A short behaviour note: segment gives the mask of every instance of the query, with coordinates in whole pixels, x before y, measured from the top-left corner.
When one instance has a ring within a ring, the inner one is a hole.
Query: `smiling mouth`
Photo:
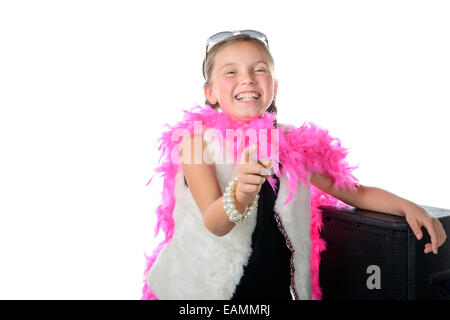
[[[256,93],[253,93],[249,94],[239,95],[235,96],[235,99],[239,101],[255,101],[260,99],[261,95]]]

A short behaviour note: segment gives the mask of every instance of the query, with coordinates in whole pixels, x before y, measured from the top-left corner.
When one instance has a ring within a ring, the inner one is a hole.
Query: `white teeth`
[[[238,100],[248,100],[257,99],[261,96],[259,94],[255,93],[241,93],[243,94],[239,94],[236,98]]]

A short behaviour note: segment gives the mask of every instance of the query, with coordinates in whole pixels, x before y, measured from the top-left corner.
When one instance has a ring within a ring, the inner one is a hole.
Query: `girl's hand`
[[[406,220],[410,226],[419,241],[422,237],[421,226],[425,227],[429,234],[431,239],[431,243],[426,243],[424,251],[426,253],[433,251],[434,255],[438,253],[438,248],[445,242],[447,237],[442,225],[438,219],[434,217],[427,213],[424,209],[419,206],[415,204],[411,204],[405,208],[404,212]]]
[[[252,201],[256,195],[260,192],[262,184],[265,182],[266,178],[271,175],[268,170],[271,166],[271,161],[263,163],[258,161],[253,155],[257,148],[257,145],[253,145],[246,148],[243,153],[241,161],[237,169],[237,182],[235,194],[236,201],[240,204],[246,204]]]

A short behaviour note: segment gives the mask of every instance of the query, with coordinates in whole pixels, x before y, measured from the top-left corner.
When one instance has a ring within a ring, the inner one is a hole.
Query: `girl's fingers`
[[[258,175],[268,177],[272,176],[274,173],[272,167],[265,167],[261,164],[240,164],[238,167],[238,174],[245,175]]]
[[[437,253],[437,242],[438,240],[436,231],[433,224],[432,220],[427,220],[429,221],[425,222],[425,226],[429,234],[431,239],[432,250],[436,255]]]
[[[258,174],[269,177],[273,175],[273,170],[270,168],[261,168],[260,171],[260,173]]]
[[[237,172],[238,170],[238,174],[260,174],[260,170],[264,168],[265,167],[259,164],[240,164],[238,167]]]
[[[272,162],[270,158],[258,160],[257,159],[255,155],[257,150],[257,145],[253,145],[244,149],[244,151],[241,158],[240,165],[248,165],[253,166],[258,165],[258,167],[265,168],[269,168],[272,166]]]
[[[441,230],[438,225],[437,228],[437,232],[436,230],[437,234],[437,248],[438,248],[442,245],[443,241],[443,235]]]
[[[254,154],[257,149],[257,145],[252,145],[244,149],[244,151],[243,151],[240,163],[246,163],[257,164],[257,161],[255,156],[254,155]]]
[[[244,184],[240,186],[239,187],[240,192],[241,192],[246,195],[253,195],[259,193],[261,187],[260,185],[248,184]]]
[[[409,221],[409,224],[414,234],[419,241],[422,237],[422,233],[421,228],[418,223],[417,220],[412,220],[414,221]]]
[[[268,168],[272,169],[272,161],[269,159],[261,159],[257,161],[261,164],[266,168]]]
[[[265,182],[265,178],[255,174],[245,174],[241,176],[238,175],[238,179],[239,183],[246,184],[259,185]]]
[[[422,225],[425,227],[430,237],[431,242],[425,244],[424,253],[434,252],[433,253],[438,255],[438,248],[445,243],[447,236],[445,231],[442,225],[439,220],[435,218],[425,219],[421,221],[416,220],[408,221],[409,224],[414,233],[419,241],[423,235],[420,229]]]
[[[436,254],[438,248],[443,245],[446,240],[447,237],[444,229],[442,225],[438,219],[434,218],[432,224],[436,234]]]
[[[241,193],[251,194],[259,192],[262,184],[266,181],[266,177],[270,177],[272,175],[267,166],[271,166],[271,161],[258,162],[254,154],[257,149],[257,145],[253,145],[246,148],[245,149],[242,155],[241,161],[238,166],[237,170],[238,186]]]
[[[441,238],[442,236],[440,246],[446,241],[447,237],[446,233],[441,223],[439,223],[440,228],[441,232]]]

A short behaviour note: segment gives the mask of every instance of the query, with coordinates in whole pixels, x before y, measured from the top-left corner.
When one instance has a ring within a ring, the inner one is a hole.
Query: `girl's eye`
[[[260,69],[256,70],[256,72],[261,72],[259,71],[264,72],[265,72],[265,69]],[[227,72],[224,74],[228,75],[226,74],[231,74],[235,73],[232,71]]]

